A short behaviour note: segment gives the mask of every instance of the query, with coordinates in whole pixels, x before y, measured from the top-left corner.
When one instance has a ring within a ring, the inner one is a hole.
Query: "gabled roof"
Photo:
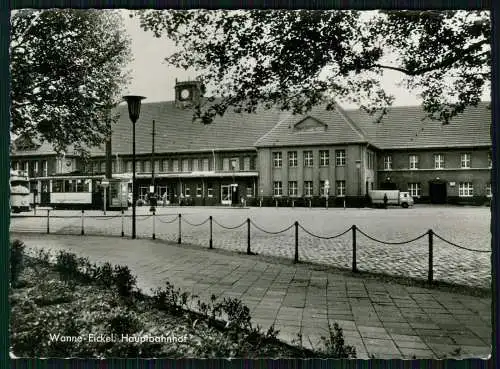
[[[359,127],[365,131],[370,143],[381,149],[416,149],[458,147],[491,146],[490,128],[492,117],[488,102],[482,102],[476,107],[469,107],[461,114],[452,119],[448,124],[444,125],[439,121],[428,119],[421,106],[411,106],[391,107],[379,123],[376,122],[377,116],[371,116],[360,110],[350,110],[346,112],[349,116]]]
[[[343,144],[368,142],[362,131],[347,117],[343,115],[343,111],[336,107],[335,110],[326,110],[324,104],[313,108],[308,114],[298,115],[289,114],[283,119],[270,131],[255,142],[255,147],[291,146]],[[316,121],[317,123],[317,129],[311,129]],[[305,124],[307,129],[300,129]]]
[[[256,114],[236,113],[230,109],[221,117],[217,116],[211,124],[205,125],[192,121],[193,111],[189,108],[184,109],[176,107],[174,102],[160,102],[156,103],[142,103],[140,116],[136,124],[136,154],[152,153],[152,121],[155,120],[155,152],[159,153],[180,152],[193,152],[217,150],[232,150],[247,149],[254,150],[254,142],[273,127],[279,119],[281,112],[277,109],[264,110],[260,108]],[[132,124],[129,118],[126,105],[119,105],[118,110],[120,117],[117,123],[113,126],[112,143],[112,154],[132,154]],[[93,155],[104,155],[104,145],[91,151]]]

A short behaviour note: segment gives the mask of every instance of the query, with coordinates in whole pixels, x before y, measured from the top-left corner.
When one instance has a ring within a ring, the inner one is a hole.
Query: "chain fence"
[[[158,215],[154,213],[147,215],[136,215],[136,223],[143,224],[152,223],[152,238],[156,240],[157,220],[160,224],[160,239],[173,241],[177,235],[177,243],[181,245],[183,236],[182,223],[194,228],[205,226],[208,222],[208,235],[203,236],[203,231],[196,237],[188,237],[191,243],[201,245],[207,241],[210,249],[214,249],[214,224],[226,233],[238,230],[239,234],[237,238],[233,239],[233,243],[240,242],[245,229],[239,229],[246,225],[246,254],[251,255],[256,254],[252,248],[252,229],[254,233],[253,240],[257,237],[255,230],[263,233],[267,237],[284,237],[284,233],[294,229],[294,244],[293,256],[294,262],[299,262],[299,251],[307,252],[307,244],[300,249],[299,230],[314,240],[333,240],[350,234],[351,262],[350,269],[354,272],[358,272],[358,233],[374,242],[389,246],[404,245],[416,242],[427,237],[427,282],[432,283],[434,279],[434,242],[435,238],[455,248],[481,254],[490,253],[488,249],[474,249],[454,243],[437,234],[431,229],[420,235],[405,241],[385,241],[368,234],[354,225],[335,235],[319,235],[306,228],[297,221],[289,226],[277,231],[265,229],[249,218],[237,225],[229,225],[218,222],[211,216],[200,222],[193,222],[181,214],[166,214]],[[129,219],[132,215],[123,213],[114,215],[87,214],[82,210],[80,215],[52,215],[49,209],[45,215],[11,215],[11,232],[35,232],[51,234],[75,234],[118,235],[118,231],[121,227],[121,236],[130,235],[129,224]],[[29,219],[36,219],[36,224],[31,224],[23,226],[23,222]],[[140,231],[138,237],[147,237],[148,231]],[[169,227],[177,223],[177,229]],[[291,243],[290,237],[283,240]],[[97,224],[88,225],[90,220]],[[108,222],[105,226],[103,222]]]

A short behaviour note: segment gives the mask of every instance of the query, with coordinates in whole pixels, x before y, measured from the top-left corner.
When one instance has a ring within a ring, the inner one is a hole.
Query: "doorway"
[[[434,204],[442,204],[446,203],[447,196],[446,183],[445,181],[439,180],[434,180],[429,182],[429,192],[430,202]]]
[[[221,188],[221,204],[226,205],[231,205],[232,201],[232,198],[231,185],[222,185]]]

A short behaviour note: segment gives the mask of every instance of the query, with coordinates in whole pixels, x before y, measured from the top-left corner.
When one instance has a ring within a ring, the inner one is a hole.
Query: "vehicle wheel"
[[[402,206],[404,208],[408,208],[409,207],[408,203],[403,203]]]

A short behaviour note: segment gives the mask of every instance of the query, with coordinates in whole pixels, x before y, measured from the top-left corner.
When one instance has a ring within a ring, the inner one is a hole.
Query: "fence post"
[[[250,218],[247,218],[247,255],[249,255],[251,254],[250,237]]]
[[[81,234],[83,237],[84,233],[84,209],[82,209],[81,212]]]
[[[50,232],[50,209],[47,209],[47,234],[51,233]]]
[[[124,237],[124,211],[125,210],[121,209],[121,237]]]
[[[295,251],[294,262],[297,263],[298,261],[298,231],[299,225],[298,221],[295,221]]]
[[[178,235],[178,244],[181,244],[181,214],[179,214],[178,221],[179,234]]]
[[[357,272],[357,268],[356,251],[357,244],[356,243],[356,225],[353,225],[352,228],[352,239],[353,253],[352,268],[352,272]]]
[[[429,284],[432,284],[433,280],[433,233],[432,229],[429,229],[428,232],[429,253],[429,258],[428,262],[429,262],[428,276],[428,280]]]
[[[153,215],[152,213],[153,219],[153,231],[152,238],[154,241],[156,237],[155,234],[155,207],[153,207],[152,211]]]
[[[213,249],[213,240],[212,223],[212,216],[209,217],[210,231],[209,248],[212,249]]]

